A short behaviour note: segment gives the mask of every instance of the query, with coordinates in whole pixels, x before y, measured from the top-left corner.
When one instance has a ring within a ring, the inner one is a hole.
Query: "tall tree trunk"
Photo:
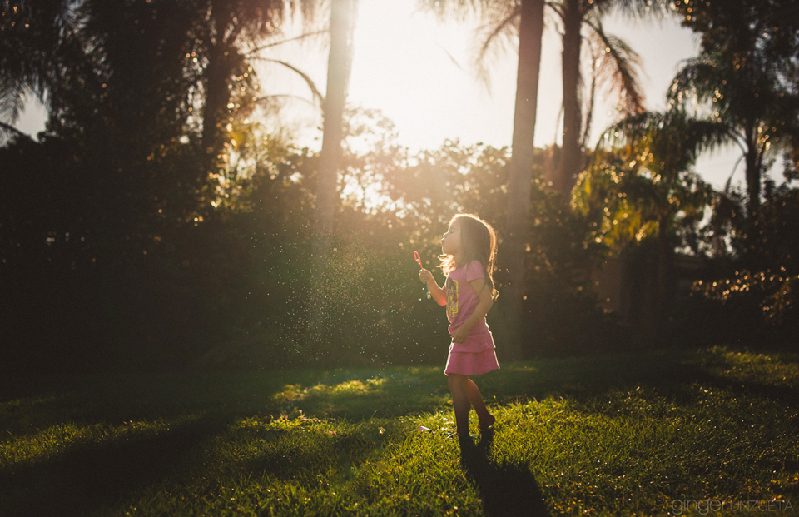
[[[745,154],[746,166],[747,210],[747,217],[751,222],[755,222],[760,205],[761,183],[762,176],[754,126],[748,125],[745,131],[746,145],[746,156]]]
[[[336,188],[341,156],[341,143],[343,135],[343,116],[346,100],[351,61],[351,22],[356,0],[332,0],[330,16],[330,45],[327,76],[327,89],[323,107],[323,139],[316,191],[316,236],[319,244],[326,244],[332,230],[337,194]]]
[[[341,146],[343,135],[343,120],[352,55],[352,32],[357,4],[357,0],[332,0],[330,6],[330,44],[327,77],[326,93],[323,105],[323,138],[316,190],[315,223],[313,238],[313,270],[310,302],[309,341],[311,352],[318,358],[321,351],[320,345],[326,310],[325,280],[330,251],[330,238],[332,233],[338,195],[337,183],[342,151]]]
[[[524,258],[529,224],[529,211],[534,152],[533,142],[536,119],[540,61],[542,44],[544,0],[523,0],[519,31],[519,57],[514,119],[514,128],[508,192],[507,239],[505,250],[510,277],[510,285],[504,289],[508,301],[508,357],[517,360],[523,355],[521,324],[522,320],[525,274]]]
[[[227,106],[231,97],[229,82],[231,71],[228,54],[234,50],[227,47],[227,42],[224,37],[230,20],[230,14],[227,10],[213,6],[212,17],[215,31],[215,38],[210,44],[209,52],[207,57],[208,61],[204,72],[205,102],[203,112],[203,121],[201,139],[201,143],[205,157],[206,173],[210,172],[218,166],[218,160],[221,153],[229,117],[229,111]]]
[[[227,124],[225,113],[230,97],[230,92],[224,66],[224,51],[216,45],[211,51],[205,73],[205,99],[201,140],[202,147],[207,159],[206,163],[209,170],[216,167],[218,156],[221,152],[224,131]]]
[[[563,106],[564,113],[563,124],[563,145],[559,172],[554,183],[555,190],[568,195],[575,184],[577,176],[582,165],[582,150],[580,145],[582,116],[580,104],[580,59],[581,37],[580,31],[583,15],[579,0],[563,0],[563,51],[562,60]]]

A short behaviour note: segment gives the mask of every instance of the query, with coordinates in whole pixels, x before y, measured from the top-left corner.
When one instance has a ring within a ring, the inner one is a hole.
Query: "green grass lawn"
[[[455,429],[443,367],[393,367],[365,370],[228,372],[45,378],[3,378],[0,383],[0,515],[10,516],[235,515],[644,515],[730,513],[737,515],[791,514],[799,507],[799,357],[795,354],[757,354],[718,348],[694,352],[675,351],[503,364],[501,370],[476,379],[498,423],[492,440],[483,438],[474,450],[463,456],[449,433]]]

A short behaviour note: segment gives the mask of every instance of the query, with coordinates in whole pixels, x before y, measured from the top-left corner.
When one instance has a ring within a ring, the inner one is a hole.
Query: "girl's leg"
[[[479,419],[479,425],[481,432],[486,432],[495,420],[494,416],[490,414],[485,405],[482,396],[478,387],[472,380],[467,378],[467,382],[465,384],[465,388],[469,403],[474,407]]]
[[[448,379],[448,384],[452,395],[457,431],[459,438],[465,438],[469,436],[469,420],[470,402],[466,387],[469,380],[468,376],[453,374],[449,374]]]

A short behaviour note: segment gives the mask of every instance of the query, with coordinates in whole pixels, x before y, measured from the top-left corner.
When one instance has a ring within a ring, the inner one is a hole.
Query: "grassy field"
[[[501,369],[477,380],[498,423],[493,438],[483,438],[473,452],[463,456],[450,434],[455,428],[442,367],[392,367],[369,370],[231,372],[56,378],[4,378],[0,380],[0,510],[1,516],[246,515],[675,515],[794,513],[799,506],[799,355],[767,355],[716,348],[710,350],[662,352],[503,364]]]

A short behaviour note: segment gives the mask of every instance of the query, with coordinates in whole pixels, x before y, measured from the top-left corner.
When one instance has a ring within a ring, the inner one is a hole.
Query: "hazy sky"
[[[490,89],[476,79],[472,64],[477,23],[440,23],[433,16],[414,11],[414,0],[361,0],[355,39],[355,48],[348,101],[351,105],[378,109],[395,123],[400,143],[413,149],[435,149],[447,139],[457,139],[464,144],[482,142],[496,147],[509,146],[511,142],[517,59],[515,51],[510,47],[490,68]],[[697,55],[697,39],[674,20],[640,21],[611,17],[605,21],[605,30],[624,39],[641,55],[645,71],[643,79],[648,109],[663,109],[665,93],[682,60]],[[557,35],[549,24],[543,46],[535,144],[546,145],[559,138],[557,124],[561,101],[560,61],[561,50]],[[318,111],[299,101],[293,101],[281,115],[281,123],[291,129],[298,143],[314,148],[321,147]],[[308,73],[323,92],[326,72],[326,52],[320,42],[300,45],[288,45],[277,50],[271,56],[291,61]],[[310,93],[302,81],[274,65],[259,67],[263,94],[289,93],[310,99]],[[727,151],[700,158],[695,170],[716,187],[721,187],[730,175],[738,156],[737,147]],[[32,134],[42,129],[44,115],[40,107],[30,106],[23,115],[19,128]],[[599,102],[594,117],[594,128],[590,144],[594,144],[599,134],[612,120],[612,104]],[[739,165],[733,182],[743,181],[743,167]]]

